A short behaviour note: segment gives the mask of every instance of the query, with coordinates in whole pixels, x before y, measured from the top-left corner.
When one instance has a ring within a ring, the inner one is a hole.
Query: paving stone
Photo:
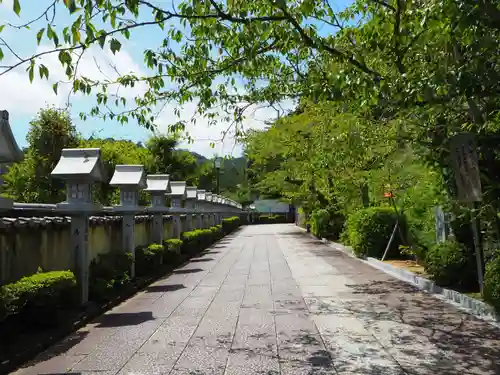
[[[186,344],[194,333],[199,323],[200,319],[196,317],[171,317],[164,321],[162,324],[144,344],[139,350],[145,352],[161,352],[169,349],[173,346],[184,344]]]
[[[272,355],[266,355],[237,351],[235,352],[231,352],[228,359],[225,375],[279,375],[279,362],[277,357]]]
[[[118,375],[159,375],[168,374],[173,368],[175,364],[185,347],[184,345],[172,345],[161,351],[157,351],[139,352],[135,353],[122,369],[119,371]]]
[[[292,225],[247,226],[236,234],[223,240],[189,264],[163,278],[51,348],[18,373],[28,374],[131,375],[145,374],[200,375],[270,375],[274,374],[293,375],[353,374],[380,375],[455,375],[459,374],[500,375],[500,331],[369,266],[311,238]]]
[[[185,349],[175,365],[174,370],[172,374],[180,375],[181,374],[203,374],[209,375],[224,374],[226,366],[227,359],[229,355],[229,349],[225,347],[220,347],[208,346],[201,340],[192,340]]]

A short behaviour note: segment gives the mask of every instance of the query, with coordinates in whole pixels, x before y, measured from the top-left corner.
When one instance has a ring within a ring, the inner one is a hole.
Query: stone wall
[[[6,283],[34,273],[40,268],[45,271],[56,270],[66,270],[74,268],[74,258],[70,251],[70,218],[62,217],[54,218],[3,218],[0,222],[0,284]],[[92,217],[90,221],[89,236],[89,262],[99,254],[111,251],[120,251],[122,239],[122,228],[121,217]],[[152,236],[152,216],[136,216],[135,241],[136,246],[150,244]],[[164,216],[164,238],[171,238],[173,233],[173,222],[171,216]],[[182,218],[183,228],[185,228],[186,219]]]

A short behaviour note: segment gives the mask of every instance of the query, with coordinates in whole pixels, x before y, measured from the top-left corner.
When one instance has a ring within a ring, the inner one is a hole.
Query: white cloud
[[[194,123],[187,121],[192,118],[196,108],[196,103],[191,103],[182,107],[181,112],[180,119],[188,122],[186,131],[193,139],[194,143],[189,143],[185,141],[181,143],[181,147],[189,149],[205,156],[222,155],[240,156],[243,150],[242,145],[237,143],[235,136],[235,129],[231,124],[224,121],[218,121],[216,125],[209,125],[208,120],[196,115],[196,122]],[[252,106],[245,112],[246,116],[241,125],[242,130],[257,129],[264,129],[267,121],[273,120],[277,117],[277,113],[275,109],[268,106],[259,107],[257,106]],[[157,124],[159,133],[164,134],[168,133],[168,125],[172,124],[179,120],[173,113],[174,105],[166,107],[159,117]],[[290,110],[293,106],[293,102],[285,102],[281,105],[283,110]],[[229,129],[223,140],[223,133]],[[211,147],[211,143],[215,144],[214,148]]]
[[[8,110],[14,115],[34,115],[42,106],[53,105],[60,107],[65,106],[72,84],[68,82],[63,68],[60,64],[57,54],[48,54],[37,60],[37,64],[44,64],[49,70],[49,79],[40,79],[36,69],[35,80],[31,83],[25,70],[27,65],[21,66],[0,77],[0,103],[2,107]],[[138,75],[142,74],[140,68],[133,60],[130,54],[124,50],[113,56],[109,50],[103,50],[96,46],[86,51],[78,65],[78,74],[93,79],[100,80],[108,78],[112,80],[117,78],[118,73],[123,74],[133,73]],[[146,88],[145,84],[139,84],[132,88],[123,89],[120,93],[130,99],[145,92]],[[55,95],[52,87],[54,83],[60,81],[66,81],[59,85],[58,95]],[[47,51],[51,48],[47,46],[40,46],[35,53]],[[76,104],[82,95],[76,94],[70,101]],[[115,88],[110,88],[110,93],[115,92]],[[15,62],[12,57],[10,63]]]

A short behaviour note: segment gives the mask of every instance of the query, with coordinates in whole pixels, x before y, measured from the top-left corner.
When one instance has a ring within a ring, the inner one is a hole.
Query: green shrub
[[[348,238],[348,244],[352,247],[355,254],[360,257],[366,256],[380,258],[382,257],[392,233],[398,217],[392,208],[384,207],[370,207],[358,211],[350,215],[345,225],[345,231],[348,231],[341,237]],[[406,223],[404,217],[399,217],[399,227],[401,229],[397,231],[387,255],[387,258],[396,258],[400,256],[399,247],[402,243],[402,239],[400,233],[406,234]]]
[[[232,232],[237,229],[240,225],[240,219],[237,215],[233,217],[227,218],[222,220],[222,224],[221,228],[224,235],[226,235]]]
[[[183,243],[181,249],[183,253],[190,254],[194,254],[199,252],[203,250],[219,239],[223,236],[222,229],[221,225],[217,225],[207,229],[199,229],[192,231],[182,233],[182,239]]]
[[[181,255],[181,249],[183,242],[182,240],[176,239],[167,239],[169,240],[165,240],[163,244],[164,248],[164,252],[163,259],[165,263],[169,263],[173,265],[174,265],[179,262]]]
[[[287,214],[261,214],[255,217],[254,218],[253,223],[256,224],[272,224],[285,223],[289,223],[290,221]]]
[[[139,276],[151,275],[160,269],[163,262],[163,255],[165,250],[163,244],[151,244],[147,246],[143,246],[136,248],[136,274]]]
[[[442,286],[469,287],[477,283],[475,271],[473,254],[468,251],[466,247],[455,240],[447,240],[447,241],[437,244],[428,251],[426,255],[425,267],[427,272],[431,274],[436,283]]]
[[[77,295],[76,280],[74,274],[70,271],[52,271],[50,272],[42,272],[23,278],[16,282],[4,285],[0,287],[0,321],[4,321],[8,317],[12,315],[20,315],[25,322],[30,323],[46,323],[51,321],[55,321],[54,316],[58,310],[68,309],[76,304],[78,300]]]
[[[344,222],[343,215],[331,210],[325,209],[320,209],[313,212],[311,216],[311,232],[316,236],[322,238],[329,238],[337,240],[340,236]]]
[[[89,269],[89,299],[97,301],[106,301],[118,294],[121,289],[130,283],[130,270],[133,262],[132,253],[114,252],[103,254],[99,254],[91,263]]]
[[[500,254],[496,254],[498,255],[486,265],[486,269],[484,279],[484,285],[483,296],[485,301],[492,305],[500,315]]]

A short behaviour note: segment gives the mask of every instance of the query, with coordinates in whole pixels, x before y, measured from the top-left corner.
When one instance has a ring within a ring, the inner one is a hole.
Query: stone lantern
[[[114,211],[122,214],[122,247],[124,252],[128,252],[132,254],[131,278],[135,277],[135,214],[138,212],[139,190],[147,188],[144,167],[141,165],[117,165],[113,176],[110,182],[111,186],[120,188],[120,204],[114,207]]]
[[[203,220],[205,213],[205,207],[206,191],[202,189],[198,190],[197,191],[197,200],[195,203],[195,209],[197,212],[197,227],[200,229],[204,228],[203,221],[205,220]]]
[[[165,194],[170,193],[170,180],[169,175],[162,174],[147,175],[147,188],[144,190],[152,193],[152,206],[148,207],[148,212],[153,213],[153,241],[158,244],[162,244],[164,236],[163,215],[167,210],[165,206]]]
[[[104,176],[100,155],[100,150],[96,148],[90,149],[62,149],[61,158],[51,174],[52,177],[66,181],[66,201],[56,205],[57,209],[67,213],[71,218],[71,241],[72,251],[75,261],[75,265],[77,277],[81,292],[81,302],[85,304],[88,300],[89,254],[88,231],[89,233],[89,218],[90,214],[98,212],[103,208],[99,205],[95,204],[92,199],[92,184],[95,182],[103,182]]]
[[[0,164],[4,164],[7,164],[16,162],[21,161],[23,156],[21,150],[20,150],[14,137],[9,123],[9,115],[7,111],[3,110],[0,113]],[[13,202],[11,199],[0,197],[0,209],[8,210],[8,209],[12,208]],[[0,168],[4,168],[0,165]],[[1,171],[3,174],[3,170]]]
[[[188,186],[186,189],[186,199],[185,208],[190,211],[187,212],[188,218],[188,226],[189,224],[188,230],[194,230],[195,228],[194,221],[193,217],[195,216],[197,200],[197,194],[198,190],[196,186]]]
[[[174,219],[174,237],[180,238],[182,231],[182,225],[180,215],[186,211],[182,208],[182,203],[186,198],[186,189],[187,185],[185,181],[171,181],[171,191],[168,195],[171,200],[171,206],[170,211],[173,215]]]
[[[207,191],[205,195],[205,211],[207,214],[207,226],[210,227],[214,225],[214,217],[213,198],[214,194],[212,194],[212,192]]]

